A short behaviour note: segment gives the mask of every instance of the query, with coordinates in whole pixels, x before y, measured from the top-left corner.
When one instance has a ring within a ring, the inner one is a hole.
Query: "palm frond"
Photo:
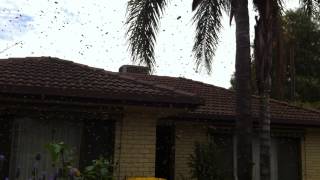
[[[199,5],[200,4],[202,0],[193,0],[192,5],[192,11],[196,10]]]
[[[220,30],[222,25],[221,26],[222,11],[226,9],[228,5],[227,1],[223,0],[201,0],[196,7],[196,11],[193,20],[196,25],[196,31],[195,42],[193,48],[193,53],[196,60],[196,68],[199,69],[200,65],[204,65],[208,73],[210,73],[212,69],[212,59],[215,53],[216,47],[218,43],[218,34]]]
[[[228,10],[227,8],[227,11],[229,15],[229,25],[231,26],[232,21],[234,17],[235,9],[237,5],[237,0],[230,0],[228,1],[229,5],[228,4],[229,8]]]
[[[127,17],[126,24],[128,27],[126,34],[128,37],[128,41],[129,43],[128,48],[131,54],[132,61],[147,65],[152,72],[155,65],[154,48],[156,41],[156,36],[158,31],[159,25],[159,20],[167,4],[167,0],[129,0],[127,7]]]
[[[222,6],[221,6],[223,10],[224,10],[229,14],[231,10],[231,7],[233,3],[234,2],[237,0],[226,0],[222,2]],[[192,11],[196,10],[200,4],[201,4],[203,0],[193,0],[192,5]]]

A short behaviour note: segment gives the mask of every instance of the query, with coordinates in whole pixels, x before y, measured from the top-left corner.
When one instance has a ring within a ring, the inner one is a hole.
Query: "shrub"
[[[45,146],[49,153],[51,157],[52,163],[51,163],[54,170],[53,174],[40,172],[39,166],[41,159],[41,154],[37,154],[35,157],[35,162],[31,174],[33,176],[28,179],[32,180],[91,180],[113,180],[113,173],[112,171],[113,167],[113,163],[107,159],[101,156],[99,159],[92,161],[92,164],[86,167],[81,171],[77,168],[73,166],[74,158],[74,152],[63,142],[56,143],[50,143]],[[15,179],[21,179],[18,172]],[[1,171],[1,156],[0,154],[0,173]],[[49,172],[48,170],[44,172]]]
[[[98,158],[100,159],[94,160],[92,161],[92,165],[86,167],[83,174],[83,179],[86,180],[113,180],[113,175],[112,171],[113,165],[112,167],[112,162],[102,157]]]

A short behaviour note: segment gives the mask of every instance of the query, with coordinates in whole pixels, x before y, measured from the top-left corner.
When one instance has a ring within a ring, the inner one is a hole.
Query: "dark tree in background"
[[[272,77],[271,79],[273,60],[274,59],[278,62],[274,69],[276,75],[274,79],[280,79],[286,76],[279,76],[285,72],[284,70],[285,65],[282,50],[282,41],[280,24],[281,18],[281,7],[282,9],[281,1],[276,0],[264,1],[255,0],[254,3],[259,14],[259,18],[256,18],[257,23],[255,29],[254,58],[255,56],[255,71],[258,93],[260,97],[260,137],[260,176],[261,180],[271,180],[271,139],[270,126],[271,122],[270,105],[270,99],[272,83]],[[291,59],[295,57],[292,54],[292,48],[289,48],[290,65],[289,67],[291,76],[290,80],[291,84],[295,84],[295,66],[292,62],[297,63]],[[302,1],[307,3],[306,13],[311,20],[313,11],[308,11],[308,9],[313,8],[315,4],[319,5],[319,1],[310,1]],[[273,52],[276,46],[277,54]],[[275,85],[281,86],[281,82]],[[292,32],[287,34],[293,34]]]
[[[274,61],[271,74],[272,76],[271,98],[287,101],[298,105],[320,109],[320,59],[320,18],[319,20],[320,15],[310,18],[303,8],[300,8],[296,10],[290,10],[284,13],[280,21],[281,28],[280,32],[281,40],[275,39],[273,50],[273,55]],[[251,81],[253,93],[258,95],[258,89],[256,83],[256,76],[255,57],[252,63],[252,77]],[[231,89],[235,89],[235,80],[233,76],[230,81],[232,86]],[[278,38],[276,34],[274,38]]]
[[[285,40],[287,59],[287,64],[288,74],[286,82],[286,87],[287,91],[285,95],[285,98],[298,103],[298,104],[310,106],[316,108],[320,108],[320,38],[320,19],[312,18],[305,13],[302,8],[295,11],[288,11],[283,18],[283,27],[286,39]]]

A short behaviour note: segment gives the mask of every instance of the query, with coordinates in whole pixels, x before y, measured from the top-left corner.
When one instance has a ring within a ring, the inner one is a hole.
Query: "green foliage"
[[[52,166],[56,168],[58,173],[55,175],[57,178],[64,179],[81,179],[80,175],[80,171],[76,168],[72,166],[72,165],[74,161],[74,153],[70,148],[70,147],[63,142],[60,142],[56,143],[49,143],[44,147],[48,150],[51,157],[52,162]]]
[[[74,153],[70,147],[63,142],[58,142],[60,143],[52,143],[48,144],[45,146],[48,151],[49,151],[51,158],[53,167],[62,166],[63,169],[66,170],[71,168],[74,161]]]
[[[189,165],[191,169],[192,178],[196,178],[198,180],[226,180],[228,179],[226,178],[231,176],[227,174],[229,172],[222,168],[221,163],[222,165],[221,158],[219,158],[220,154],[222,154],[218,151],[221,151],[217,147],[215,143],[211,142],[212,143],[204,144],[196,143],[194,153],[190,157]]]
[[[277,68],[273,67],[272,78],[273,85],[271,95],[272,98],[289,101],[294,100],[294,104],[305,107],[319,108],[320,100],[320,20],[311,18],[301,9],[293,11],[288,11],[282,18],[282,27],[284,39],[284,55],[286,60],[285,65],[286,76],[283,82],[283,87],[284,93],[283,98],[276,93],[278,88],[276,83],[277,77],[276,72]],[[255,95],[257,91],[255,80],[255,69],[252,65],[252,91]],[[235,89],[235,80],[233,75],[231,79],[231,89]],[[293,53],[294,64],[290,63],[290,53]],[[276,58],[273,66],[277,66]],[[291,74],[292,69],[296,73]]]
[[[49,151],[51,158],[53,167],[59,164],[59,162],[63,163],[63,164],[68,166],[69,164],[70,166],[73,161],[73,157],[72,159],[73,153],[73,152],[64,142],[61,142],[57,143],[50,143],[45,146],[45,148]]]
[[[85,167],[82,173],[76,168],[72,166],[74,159],[74,154],[70,147],[63,142],[57,143],[50,143],[46,145],[46,149],[49,151],[51,158],[52,162],[52,166],[57,169],[57,174],[53,175],[58,179],[83,180],[113,180],[113,166],[112,162],[102,157],[96,160],[93,160],[91,165]],[[38,178],[34,176],[34,180]]]
[[[112,169],[113,169],[112,162],[102,157],[98,158],[100,159],[94,160],[92,161],[92,165],[86,167],[83,174],[83,178],[86,180],[113,180],[113,176]]]
[[[286,43],[287,47],[292,47],[294,54],[295,80],[295,90],[294,99],[301,102],[312,103],[320,102],[320,27],[319,22],[311,18],[307,15],[300,9],[294,11],[288,11],[283,19],[284,25],[283,25],[286,35],[287,39]]]
[[[294,101],[296,102],[292,102],[291,104],[296,106],[301,107],[312,109],[320,109],[320,101],[314,102],[308,102]]]

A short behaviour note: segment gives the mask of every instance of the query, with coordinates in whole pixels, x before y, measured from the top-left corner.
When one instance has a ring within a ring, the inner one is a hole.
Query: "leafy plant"
[[[72,165],[74,161],[74,153],[70,147],[63,142],[60,142],[56,143],[50,143],[46,145],[46,149],[49,151],[51,158],[53,167],[56,167],[57,171],[57,175],[55,176],[62,178],[68,178],[73,177],[70,179],[75,179],[75,177],[80,177],[80,172],[76,167],[75,169]]]
[[[56,166],[60,163],[64,166],[71,166],[72,163],[74,159],[73,158],[73,152],[64,142],[61,142],[57,143],[50,143],[45,146],[46,148],[49,152],[51,156],[52,161],[52,165],[55,166]]]
[[[112,162],[102,157],[98,158],[100,159],[94,160],[92,161],[92,165],[86,167],[84,171],[83,178],[85,180],[113,180],[113,175],[112,171],[113,167]]]
[[[49,171],[40,171],[39,166],[41,163],[41,153],[36,154],[35,159],[32,170],[30,180],[90,180],[113,180],[113,166],[112,162],[101,156],[98,160],[93,160],[91,165],[86,166],[82,174],[79,169],[73,166],[74,160],[74,153],[70,147],[63,142],[54,143],[50,143],[45,146],[49,153],[51,158],[52,163],[52,167],[54,167],[54,170],[53,174],[44,173]],[[0,173],[1,171],[1,163],[5,160],[4,156],[0,155]],[[15,179],[20,179],[20,170],[18,170]]]

